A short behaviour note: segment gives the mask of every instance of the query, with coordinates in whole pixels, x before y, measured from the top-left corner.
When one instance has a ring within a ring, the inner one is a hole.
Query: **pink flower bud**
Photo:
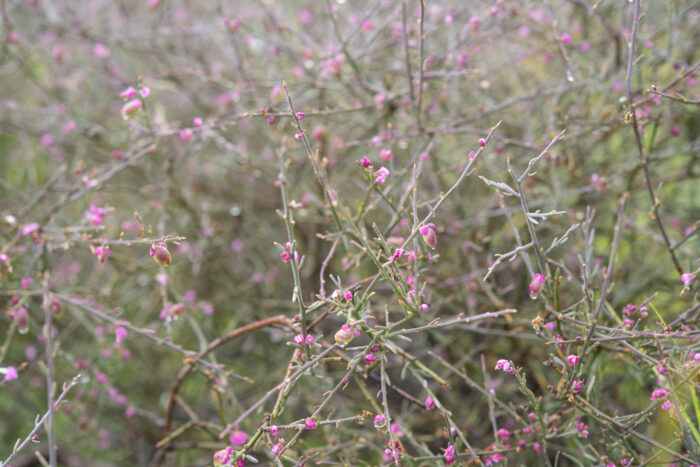
[[[121,110],[121,114],[122,118],[127,119],[135,114],[139,110],[141,109],[143,105],[140,99],[134,99],[125,103]]]
[[[241,445],[245,444],[248,438],[247,434],[244,432],[240,430],[235,430],[231,435],[229,440],[232,444],[237,445]]]
[[[529,286],[529,294],[532,299],[536,299],[542,289],[542,288],[546,281],[546,278],[542,274],[536,273],[533,278]]]
[[[681,280],[684,286],[684,288],[689,288],[692,283],[694,278],[692,273],[683,273],[681,276]]]
[[[270,434],[272,437],[276,439],[278,435],[279,429],[276,425],[271,425],[269,429]]]
[[[370,353],[365,356],[365,361],[368,363],[372,363],[378,360],[378,358],[374,353]]]
[[[149,97],[151,92],[150,88],[147,87],[143,87],[139,92],[140,96],[145,99]]]
[[[391,151],[387,149],[385,149],[380,151],[380,158],[384,160],[388,160],[392,159],[393,155]]]
[[[425,400],[425,406],[426,410],[432,410],[436,408],[436,405],[432,397],[428,396]]]
[[[436,247],[437,242],[437,238],[435,230],[435,224],[431,223],[420,227],[419,231],[428,246],[433,249]]]
[[[498,360],[496,365],[495,368],[497,370],[502,370],[505,372],[510,372],[511,370],[511,365],[509,361],[504,359],[499,359],[501,360]]]
[[[136,95],[136,91],[133,86],[129,86],[129,87],[120,93],[120,97],[124,99],[133,99]]]
[[[496,433],[499,437],[505,441],[508,441],[511,435],[509,431],[505,429],[501,428],[503,429],[499,429]]]
[[[372,162],[365,156],[360,162],[361,166],[364,168],[369,168],[372,164]]]
[[[312,417],[308,417],[305,421],[305,428],[308,430],[313,430],[317,428],[317,423]]]
[[[345,290],[344,293],[344,297],[346,301],[351,301],[353,297],[352,291],[348,290]]]
[[[578,362],[579,361],[579,357],[576,355],[569,355],[567,358],[568,363],[570,367],[571,367],[575,366]]]
[[[484,148],[486,146],[486,142],[484,138],[480,138],[478,141],[479,146],[482,148]]]
[[[666,397],[668,393],[666,389],[662,388],[658,388],[658,389],[653,390],[650,400],[652,401]]]
[[[179,138],[183,140],[188,140],[192,138],[194,134],[191,129],[184,129],[179,132]]]
[[[378,429],[383,428],[386,424],[386,420],[384,415],[383,414],[379,414],[374,417],[374,422],[373,420],[374,427]]]
[[[203,123],[202,119],[198,117],[197,117],[193,119],[193,126],[197,127],[201,127]]]
[[[296,114],[296,118],[299,120],[303,120],[304,118],[304,114],[301,112],[297,112]]]

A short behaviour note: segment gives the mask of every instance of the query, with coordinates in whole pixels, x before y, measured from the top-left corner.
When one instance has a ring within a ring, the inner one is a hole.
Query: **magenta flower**
[[[579,361],[579,357],[576,355],[569,355],[567,358],[568,363],[570,367],[571,367],[575,366],[578,362]]]
[[[344,293],[344,297],[346,301],[351,301],[353,297],[353,295],[352,291],[349,290],[345,290]]]
[[[303,120],[304,118],[304,114],[301,112],[297,112],[296,114],[296,118],[299,120]]]
[[[136,91],[134,87],[130,86],[119,94],[122,99],[133,99],[136,95]]]
[[[123,326],[122,328],[121,326],[116,328],[115,333],[115,345],[119,345],[122,340],[127,336],[127,331]]]
[[[193,120],[193,126],[196,127],[201,127],[203,123],[203,121],[201,118],[197,117],[196,116]]]
[[[486,144],[486,142],[484,138],[480,138],[478,141],[478,143],[481,148],[485,148]]]
[[[391,151],[388,149],[384,149],[380,151],[380,158],[384,160],[388,160],[392,159],[393,155]]]
[[[369,168],[372,164],[372,162],[366,157],[368,156],[364,156],[360,163],[363,168]]]
[[[269,429],[270,434],[272,437],[276,439],[278,435],[279,429],[276,425],[271,425]]]
[[[379,414],[374,417],[373,423],[375,428],[379,429],[384,427],[386,423],[386,420],[384,415],[383,414]]]
[[[657,388],[659,389],[654,389],[650,398],[651,402],[652,401],[659,399],[664,398],[668,395],[668,391],[666,389],[662,388]]]
[[[505,441],[508,441],[511,435],[511,434],[509,431],[509,430],[501,428],[496,433],[499,437]]]
[[[191,129],[184,129],[179,132],[179,138],[183,140],[188,140],[192,138],[194,134]]]
[[[432,410],[436,408],[436,405],[432,397],[428,396],[425,400],[425,406],[426,410]]]
[[[247,434],[244,432],[240,430],[235,430],[231,435],[229,440],[232,444],[237,445],[241,445],[245,444],[248,438]]]
[[[15,367],[13,366],[8,366],[5,370],[4,369],[5,373],[4,381],[7,382],[17,379],[18,379],[18,373]]]
[[[150,88],[147,87],[143,87],[139,92],[140,96],[145,99],[149,97],[151,92]]]
[[[305,421],[305,428],[308,430],[313,430],[317,428],[317,422],[311,417],[307,417]]]
[[[684,286],[684,288],[689,288],[692,283],[694,278],[693,274],[689,273],[683,273],[681,276],[681,280]]]
[[[365,356],[365,361],[368,363],[372,363],[378,360],[378,358],[374,353],[370,353]]]
[[[456,457],[455,452],[455,448],[453,445],[449,445],[446,449],[444,455],[445,461],[447,465],[449,465],[456,461]]]

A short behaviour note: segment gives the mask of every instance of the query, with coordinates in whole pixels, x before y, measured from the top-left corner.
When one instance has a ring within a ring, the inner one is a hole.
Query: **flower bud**
[[[12,316],[20,334],[27,334],[29,327],[28,313],[26,308],[21,307],[13,310],[12,312]]]
[[[386,424],[386,420],[384,415],[380,414],[375,416],[373,423],[375,428],[379,429],[383,428]]]
[[[121,110],[121,115],[125,120],[134,115],[137,111],[141,109],[143,104],[142,104],[141,100],[137,99],[133,99],[124,104]]]
[[[534,276],[529,286],[529,294],[532,299],[536,299],[538,296],[542,288],[546,281],[546,278],[542,274],[537,273]]]
[[[344,346],[348,344],[353,340],[354,334],[352,330],[349,325],[346,324],[341,327],[341,329],[336,332],[335,336],[335,340],[338,345]]]
[[[435,230],[435,224],[431,223],[420,227],[419,231],[428,246],[433,249],[436,247],[437,242],[437,238]]]
[[[170,252],[168,251],[166,243],[161,242],[156,245],[152,246],[150,250],[150,254],[154,259],[158,263],[162,265],[163,267],[167,267],[171,264],[172,260]]]

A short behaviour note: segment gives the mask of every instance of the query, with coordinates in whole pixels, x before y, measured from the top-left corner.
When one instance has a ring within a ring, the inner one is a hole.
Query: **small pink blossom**
[[[353,297],[352,291],[348,290],[345,290],[344,293],[344,297],[346,301],[351,301]]]
[[[668,395],[668,391],[663,388],[653,389],[650,399],[652,401],[659,399],[664,398]]]
[[[561,38],[562,43],[566,44],[570,44],[571,42],[571,37],[569,34],[565,33],[563,35],[562,33],[560,40]]]
[[[188,140],[192,138],[194,134],[191,129],[184,129],[179,132],[179,138],[183,140]]]
[[[115,333],[115,345],[119,345],[123,339],[127,336],[127,331],[123,326],[122,328],[121,326],[116,328]]]
[[[529,294],[532,299],[536,299],[542,289],[542,288],[546,281],[546,278],[542,274],[536,273],[533,278],[529,286]]]
[[[426,410],[432,410],[436,408],[436,405],[432,397],[428,396],[425,400],[425,406]]]
[[[305,419],[305,428],[308,430],[313,430],[317,428],[317,422],[311,417],[309,417]]]
[[[360,163],[363,168],[369,168],[372,164],[372,162],[366,157],[368,156],[364,156]]]
[[[151,93],[151,91],[149,87],[143,87],[139,92],[140,96],[145,99],[149,97]]]
[[[455,448],[453,445],[449,445],[446,449],[444,455],[445,461],[447,465],[449,465],[456,461],[456,457],[455,452]]]
[[[668,411],[673,407],[671,400],[666,399],[662,405],[662,409]]]
[[[579,357],[576,355],[569,355],[567,358],[568,363],[570,367],[571,367],[575,366],[578,362],[579,361]]]
[[[127,119],[135,114],[138,110],[142,108],[143,105],[140,99],[133,99],[124,104],[121,110],[121,114],[122,118]]]
[[[385,160],[389,160],[392,159],[393,155],[391,151],[388,149],[385,149],[381,150],[379,155],[381,159]]]
[[[203,123],[203,120],[199,117],[195,117],[193,120],[193,126],[196,127],[201,127]]]
[[[7,382],[17,379],[18,379],[18,373],[15,367],[13,366],[8,366],[5,370],[5,374],[4,381]]]
[[[378,358],[374,353],[370,353],[365,356],[365,361],[368,363],[372,363],[378,360]]]
[[[20,285],[21,288],[26,290],[27,289],[35,282],[33,278],[27,277],[26,277],[22,279],[21,278]]]
[[[499,437],[505,441],[508,441],[511,435],[511,434],[508,430],[501,428],[496,433]]]
[[[123,99],[133,99],[136,95],[136,91],[134,87],[130,86],[120,93],[120,97]]]
[[[512,371],[512,367],[509,361],[504,359],[499,359],[501,360],[498,360],[496,365],[495,368],[497,370],[501,370],[505,372],[510,372]]]
[[[248,438],[247,434],[244,432],[240,430],[235,430],[231,435],[229,439],[230,442],[235,445],[241,445],[245,444]]]
[[[375,174],[375,183],[379,184],[383,184],[386,182],[386,178],[390,175],[390,171],[384,167],[381,167]]]

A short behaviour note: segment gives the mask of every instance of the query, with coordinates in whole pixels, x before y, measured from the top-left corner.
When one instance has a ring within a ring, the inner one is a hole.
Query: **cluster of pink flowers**
[[[83,217],[89,222],[94,225],[103,225],[103,218],[106,213],[105,209],[98,207],[93,204],[90,204],[89,209],[85,211]]]

